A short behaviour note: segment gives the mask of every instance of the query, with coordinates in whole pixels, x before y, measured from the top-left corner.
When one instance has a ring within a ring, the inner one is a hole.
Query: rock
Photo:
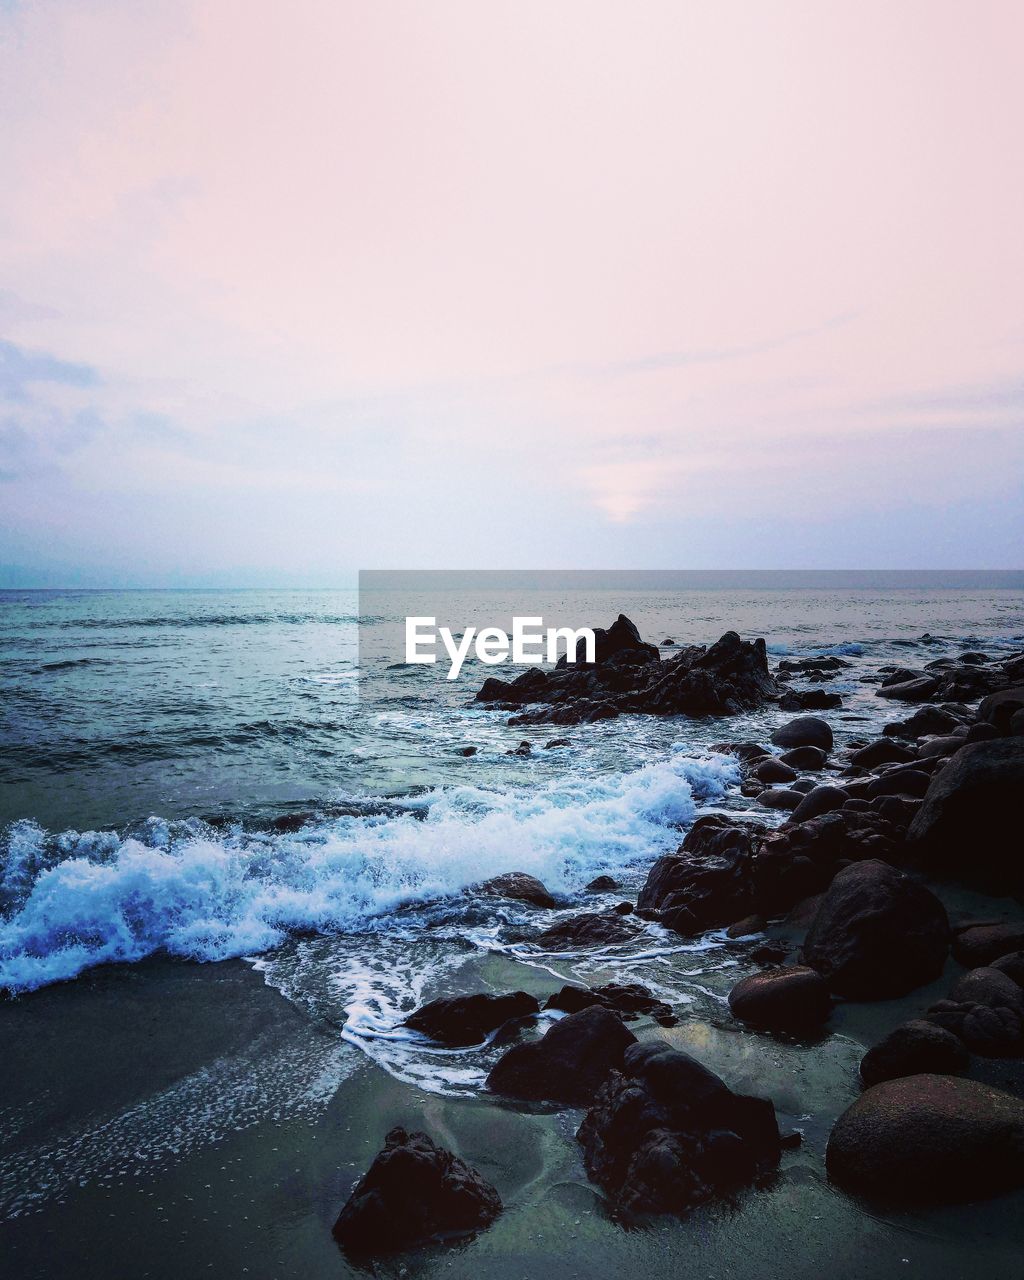
[[[608,875],[601,875],[596,877],[585,886],[585,892],[598,893],[613,892],[620,887],[618,882],[612,877]]]
[[[833,672],[850,667],[851,663],[833,655],[825,655],[800,659],[782,659],[777,667],[781,671],[795,673],[809,673],[821,671],[829,671]]]
[[[461,748],[459,754],[465,757],[470,757],[476,754],[479,749],[475,746],[468,746]]]
[[[785,752],[778,758],[783,763],[795,769],[805,771],[819,771],[824,768],[827,761],[827,752],[819,747],[808,745],[804,745]]]
[[[520,991],[500,996],[486,993],[438,999],[419,1008],[405,1020],[403,1025],[447,1046],[455,1047],[479,1044],[492,1032],[510,1020],[524,1018],[539,1012],[539,1002],[532,995]]]
[[[825,895],[804,944],[804,960],[823,975],[833,990],[852,999],[871,1000],[900,996],[940,975],[949,949],[949,926],[944,907],[931,892],[885,862],[871,860],[848,865],[835,876]]]
[[[951,755],[965,745],[966,733],[962,735],[942,735],[925,739],[917,748],[917,758],[926,759]]]
[[[522,872],[511,872],[498,875],[474,887],[476,893],[486,896],[504,897],[512,900],[523,901],[538,907],[553,908],[558,904],[539,879]]]
[[[761,791],[757,797],[758,803],[766,808],[780,810],[795,810],[804,798],[802,792],[791,788],[770,788]]]
[[[983,699],[978,708],[979,719],[990,724],[1004,733],[1008,732],[1012,716],[1024,707],[1024,685],[994,692]]]
[[[895,826],[906,830],[922,804],[922,800],[901,795],[884,795],[875,799],[872,803],[881,817]]]
[[[992,961],[990,967],[1003,972],[1020,986],[1024,987],[1024,949],[1003,955]]]
[[[671,1006],[655,997],[649,989],[639,984],[609,983],[595,988],[584,988],[567,985],[546,1000],[544,1009],[554,1009],[572,1013],[596,1005],[613,1010],[628,1020],[643,1015],[650,1015],[663,1025],[671,1025],[676,1021]]]
[[[779,708],[784,711],[802,711],[836,709],[843,705],[842,697],[837,693],[819,689],[800,690],[788,690],[779,701]]]
[[[831,1010],[831,999],[828,986],[818,972],[806,965],[784,968],[769,969],[747,977],[734,986],[729,996],[729,1005],[735,1017],[751,1025],[778,1031],[794,1031],[816,1026],[827,1019]]]
[[[904,721],[885,724],[882,734],[910,739],[916,739],[926,735],[947,734],[964,722],[964,717],[955,714],[947,709],[936,706],[926,706],[920,708]]]
[[[398,1127],[387,1134],[385,1146],[356,1186],[333,1226],[333,1236],[343,1248],[355,1254],[374,1255],[400,1251],[440,1237],[468,1234],[488,1225],[503,1211],[497,1191],[479,1173],[454,1154],[438,1146],[424,1133],[409,1133]]]
[[[778,1164],[781,1143],[771,1102],[733,1093],[720,1079],[692,1057],[655,1042],[633,1045],[625,1052],[622,1070],[611,1074],[577,1133],[588,1175],[605,1190],[618,1213],[632,1215],[668,1212],[683,1213],[715,1196],[731,1194]]]
[[[1024,889],[1024,860],[1020,856],[1020,798],[1024,790],[1024,739],[1008,738],[963,746],[931,779],[922,807],[907,830],[908,847],[931,868],[946,871],[1006,893]]]
[[[938,1204],[974,1200],[1024,1185],[1024,1102],[985,1084],[944,1075],[921,1074],[879,1083],[868,1090],[835,1122],[825,1155],[829,1179],[844,1189],[880,1201]]]
[[[486,680],[476,696],[478,701],[510,708],[529,707],[510,719],[510,724],[574,724],[609,718],[625,713],[702,716],[731,714],[755,709],[779,696],[781,689],[769,671],[764,641],[745,642],[734,632],[728,632],[712,647],[688,646],[662,661],[657,647],[643,644],[632,623],[622,615],[608,632],[595,629],[597,662],[568,664],[561,660],[554,670],[532,668],[509,682],[492,677]]]
[[[534,938],[533,942],[543,951],[560,951],[581,950],[616,944],[635,936],[637,928],[614,910],[607,913],[582,913],[555,924]]]
[[[892,684],[885,684],[877,690],[878,696],[897,700],[912,702],[925,702],[938,692],[942,681],[935,675],[920,675]]]
[[[494,1092],[523,1099],[555,1101],[571,1105],[588,1104],[612,1071],[622,1066],[624,1051],[637,1041],[617,1014],[602,1006],[593,1006],[569,1015],[555,1023],[540,1040],[514,1046],[499,1059],[488,1075],[486,1086]]]
[[[969,1063],[969,1052],[959,1037],[937,1025],[922,1019],[915,1019],[900,1025],[866,1053],[860,1064],[860,1073],[865,1085],[870,1086],[886,1080],[925,1073],[957,1075],[967,1070]]]
[[[761,781],[767,784],[794,781],[797,776],[796,770],[775,757],[768,757],[754,766],[753,775]]]
[[[510,749],[505,753],[508,755],[522,756],[524,757],[532,754],[532,744],[528,741],[524,740],[520,742],[516,748]]]
[[[778,728],[770,737],[773,744],[786,748],[793,748],[813,746],[827,753],[833,746],[833,733],[827,722],[812,716],[801,716]],[[783,757],[785,762],[797,767],[792,761]]]
[[[887,795],[903,795],[920,798],[924,796],[931,782],[931,778],[929,774],[920,770],[903,766],[898,766],[872,780],[867,789],[870,798]]]
[[[728,937],[733,939],[751,936],[763,932],[765,925],[765,920],[759,915],[753,914],[731,924],[726,931]]]
[[[889,738],[883,738],[871,742],[851,754],[850,760],[853,765],[871,770],[883,764],[908,762],[914,758],[914,752],[908,748],[900,745]]]
[[[755,742],[724,742],[713,744],[710,749],[721,754],[730,754],[736,756],[742,763],[751,764],[770,756],[771,752],[768,748]]]
[[[571,745],[571,739],[563,737],[551,739],[544,744],[544,749],[549,750],[563,747],[567,747]]]
[[[965,744],[981,741],[989,741],[1003,735],[994,726],[986,722],[980,721],[969,727],[963,740]],[[1011,734],[1017,732],[1013,726],[1020,716],[1021,712],[1015,712],[1011,718],[1010,725]]]
[[[731,821],[719,815],[707,815],[696,820],[677,852],[660,857],[652,868],[637,900],[637,909],[677,932],[690,936],[714,927],[722,927],[750,912],[753,906],[749,871],[754,843],[763,829],[753,824]]]
[[[994,968],[980,967],[964,975],[954,986],[947,999],[938,1002],[928,1011],[927,1019],[957,1036],[973,1051],[987,1057],[1021,1056],[1024,1051],[1024,990],[1006,974]]]
[[[953,940],[953,955],[956,960],[969,969],[989,965],[1001,957],[1024,948],[1024,922],[981,924],[959,931]]]
[[[839,787],[824,785],[815,787],[806,794],[793,812],[790,822],[799,823],[842,808],[849,797],[848,792]]]

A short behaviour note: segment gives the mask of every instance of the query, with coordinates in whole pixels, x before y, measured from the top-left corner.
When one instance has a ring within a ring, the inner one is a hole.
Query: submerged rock
[[[870,860],[849,865],[836,875],[823,898],[804,945],[805,961],[824,976],[833,990],[852,999],[871,1000],[900,996],[940,976],[949,950],[949,924],[942,904],[929,890],[883,861]]]
[[[860,1073],[865,1085],[870,1086],[886,1080],[925,1073],[946,1074],[961,1074],[969,1066],[969,1052],[959,1036],[925,1019],[915,1019],[900,1025],[866,1053],[860,1064]]]
[[[612,1071],[621,1066],[624,1052],[637,1041],[617,1014],[606,1008],[596,1005],[569,1015],[555,1023],[540,1040],[514,1046],[492,1067],[487,1079],[487,1087],[496,1093],[528,1100],[561,1102],[571,1106],[589,1103]]]
[[[946,1075],[920,1074],[887,1081],[869,1088],[836,1122],[827,1146],[826,1163],[830,1179],[841,1188],[881,1202],[938,1204],[979,1199],[1024,1185],[1024,1102],[987,1085]]]
[[[490,1224],[503,1210],[498,1192],[479,1173],[454,1154],[438,1146],[425,1134],[396,1128],[387,1134],[385,1145],[365,1175],[359,1181],[333,1226],[333,1236],[347,1250],[355,1254],[376,1255],[398,1251],[436,1239],[468,1234]]]
[[[780,1141],[773,1105],[764,1099],[735,1094],[717,1076],[693,1058],[662,1043],[637,1044],[626,1050],[621,1069],[612,1072],[577,1133],[588,1175],[606,1191],[618,1211],[629,1215],[667,1212],[682,1213],[716,1196],[731,1194],[778,1164]]]
[[[510,1020],[524,1018],[539,1012],[539,1001],[527,992],[518,991],[507,995],[495,995],[487,993],[438,999],[422,1006],[406,1019],[404,1025],[440,1043],[453,1047],[479,1044],[492,1032]]]

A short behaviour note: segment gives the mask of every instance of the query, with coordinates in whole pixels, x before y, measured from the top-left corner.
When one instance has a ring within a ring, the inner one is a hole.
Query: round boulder
[[[937,1204],[976,1200],[1024,1185],[1024,1102],[988,1085],[947,1075],[920,1074],[882,1082],[868,1089],[836,1122],[827,1147],[826,1164],[830,1180],[843,1189],[882,1202]]]
[[[792,966],[765,970],[741,980],[729,994],[729,1006],[736,1018],[751,1025],[771,1030],[791,1031],[817,1026],[828,1017],[831,1009],[831,999],[827,984],[818,972],[807,966]]]
[[[826,752],[831,751],[833,744],[833,735],[829,724],[820,718],[812,716],[800,716],[779,727],[771,736],[772,744],[787,748],[794,748],[806,746],[814,746]]]
[[[969,1063],[969,1054],[963,1042],[953,1033],[925,1020],[915,1019],[900,1025],[866,1053],[860,1064],[860,1073],[865,1085],[870,1086],[886,1080],[925,1073],[958,1075],[965,1071]]]

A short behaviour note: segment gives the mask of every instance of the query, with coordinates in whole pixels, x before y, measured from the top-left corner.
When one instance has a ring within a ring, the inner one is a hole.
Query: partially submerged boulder
[[[648,1042],[627,1049],[621,1068],[610,1075],[577,1133],[588,1175],[604,1189],[618,1212],[628,1215],[668,1212],[683,1213],[715,1196],[731,1194],[778,1165],[781,1143],[771,1101],[733,1093],[722,1080],[695,1059],[662,1043]]]
[[[979,1082],[944,1075],[920,1074],[882,1082],[868,1089],[836,1122],[827,1146],[826,1165],[830,1179],[842,1189],[882,1202],[939,1204],[980,1199],[1024,1185],[1024,1101]]]
[[[544,951],[570,951],[590,949],[621,943],[635,936],[638,931],[636,926],[618,909],[602,913],[582,913],[556,923],[533,939],[534,944]]]
[[[734,986],[729,996],[729,1006],[735,1017],[753,1026],[775,1031],[802,1031],[817,1026],[829,1017],[832,1002],[827,984],[818,972],[807,965],[767,969],[742,980]]]
[[[540,880],[524,872],[517,871],[502,874],[494,877],[475,886],[475,892],[484,896],[503,897],[511,900],[520,901],[542,908],[553,908],[558,904]]]
[[[820,972],[834,991],[853,999],[872,1000],[900,996],[941,975],[949,949],[949,924],[942,904],[928,889],[886,863],[875,859],[848,865],[836,875],[825,894],[804,944],[805,961]]]
[[[672,1025],[676,1020],[670,1005],[654,996],[647,987],[637,983],[609,983],[593,988],[565,985],[545,1001],[544,1009],[554,1009],[571,1013],[596,1005],[613,1010],[628,1020],[644,1015],[651,1016],[663,1025]]]
[[[924,1019],[914,1019],[898,1026],[865,1054],[860,1065],[860,1075],[866,1086],[870,1086],[886,1080],[925,1073],[944,1074],[961,1074],[969,1066],[969,1052],[961,1039],[950,1031]]]
[[[499,1059],[488,1075],[487,1087],[495,1093],[526,1100],[558,1102],[575,1106],[589,1103],[612,1071],[621,1066],[626,1049],[637,1041],[617,1014],[606,1008],[594,1005],[555,1022],[542,1039],[514,1046]]]
[[[653,916],[665,926],[687,936],[729,924],[753,910],[750,864],[755,841],[764,829],[755,824],[735,822],[718,815],[706,815],[695,822],[677,852],[660,857],[651,869],[637,900],[637,911]]]
[[[827,722],[815,716],[800,716],[779,727],[770,737],[773,744],[786,748],[815,747],[827,753],[833,749],[833,736],[831,728]],[[783,757],[787,763],[794,764],[792,760]]]
[[[426,1134],[395,1128],[388,1133],[384,1146],[365,1175],[360,1179],[333,1226],[333,1235],[340,1245],[353,1254],[371,1256],[399,1251],[434,1240],[469,1234],[491,1223],[503,1210],[498,1192],[479,1173],[453,1153],[437,1146]]]
[[[512,1020],[528,1017],[539,1012],[539,1003],[536,998],[522,990],[505,995],[497,995],[486,993],[437,999],[422,1006],[405,1019],[404,1025],[439,1043],[453,1048],[481,1043],[492,1032]]]

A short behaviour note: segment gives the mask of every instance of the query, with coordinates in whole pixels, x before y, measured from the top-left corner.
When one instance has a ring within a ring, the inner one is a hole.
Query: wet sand
[[[314,1279],[360,1273],[338,1251],[329,1232],[338,1210],[392,1125],[421,1128],[476,1166],[498,1188],[507,1209],[493,1227],[468,1243],[438,1246],[376,1264],[381,1276],[508,1277],[750,1277],[1017,1277],[1020,1273],[1024,1193],[940,1211],[889,1214],[857,1203],[825,1183],[822,1155],[832,1121],[858,1093],[857,1064],[865,1046],[898,1021],[922,1010],[945,990],[958,967],[951,961],[945,978],[897,1002],[840,1006],[819,1042],[790,1042],[738,1029],[726,1013],[708,1015],[747,963],[719,975],[705,1005],[674,1028],[631,1023],[641,1037],[660,1036],[693,1052],[735,1087],[772,1097],[783,1128],[803,1131],[801,1149],[787,1153],[774,1182],[725,1205],[627,1232],[606,1217],[598,1191],[586,1180],[573,1135],[581,1113],[523,1109],[480,1098],[444,1098],[399,1082],[342,1039],[338,1025],[316,1020],[273,990],[243,961],[204,966],[165,961],[110,969],[0,1005],[0,1237],[4,1274],[14,1280],[75,1275],[79,1280],[208,1275]],[[559,984],[540,971],[494,956],[470,961],[460,983],[549,991]],[[1021,1092],[1020,1064],[976,1061],[971,1073]]]

